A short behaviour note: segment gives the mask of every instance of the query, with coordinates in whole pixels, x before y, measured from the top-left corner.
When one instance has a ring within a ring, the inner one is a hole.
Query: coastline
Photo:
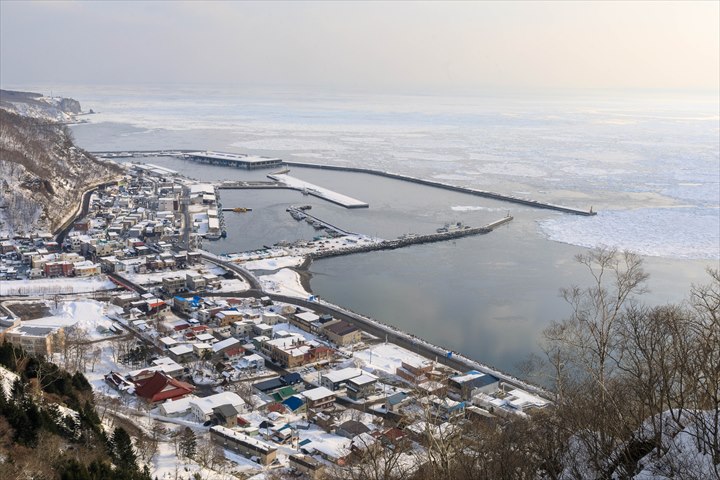
[[[294,267],[289,268],[294,271],[298,274],[300,281],[301,285],[306,292],[310,295],[314,295],[311,286],[312,273],[309,271],[309,267],[312,263],[312,258],[308,255],[300,266]]]

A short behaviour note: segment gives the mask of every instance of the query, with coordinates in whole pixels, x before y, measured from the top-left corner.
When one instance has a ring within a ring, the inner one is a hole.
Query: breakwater
[[[383,240],[375,243],[360,245],[325,251],[318,251],[307,254],[312,260],[382,250],[392,250],[413,245],[432,243],[450,240],[467,236],[491,233],[494,229],[513,220],[513,216],[508,216],[501,219],[481,227],[467,227],[440,233],[421,235],[411,235],[391,240]]]
[[[343,171],[375,175],[398,180],[454,191],[492,199],[520,204],[536,208],[546,209],[584,216],[591,216],[597,213],[591,210],[583,210],[519,197],[466,187],[459,186],[385,171],[356,167],[315,164],[314,163],[285,161],[284,165],[291,166],[329,170]]]
[[[300,167],[370,174],[448,190],[496,200],[505,201],[537,208],[584,216],[592,216],[597,214],[592,209],[586,210],[554,204],[516,196],[444,183],[390,172],[359,167],[328,165],[306,162],[282,161],[282,165]],[[181,158],[188,158],[192,157],[193,150],[179,150],[172,150],[106,151],[90,152],[95,155],[107,158],[138,157],[165,156],[173,156]],[[243,182],[235,182],[233,187],[229,181],[226,186],[219,186],[219,188],[292,188],[287,186],[282,187],[278,186],[260,186],[242,185]],[[273,167],[278,165],[273,163]]]

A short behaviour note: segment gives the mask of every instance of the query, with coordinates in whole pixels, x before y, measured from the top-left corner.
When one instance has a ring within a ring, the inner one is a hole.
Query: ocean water
[[[676,302],[685,297],[691,283],[703,283],[707,266],[717,268],[720,257],[720,120],[717,96],[610,94],[574,96],[465,96],[351,95],[310,92],[248,90],[229,87],[135,87],[53,87],[53,93],[73,97],[100,113],[87,117],[90,123],[72,127],[78,144],[89,150],[196,148],[263,154],[314,163],[368,167],[598,211],[597,217],[587,218],[536,210],[374,177],[296,168],[292,174],[371,203],[367,211],[349,211],[319,201],[312,204],[317,214],[358,232],[389,237],[403,233],[432,231],[446,221],[463,221],[474,225],[498,218],[509,210],[516,220],[493,234],[443,244],[324,260],[311,265],[313,291],[323,297],[504,369],[515,372],[515,363],[530,351],[537,351],[541,331],[549,322],[570,313],[557,294],[560,288],[587,280],[587,275],[573,263],[573,256],[595,246],[612,246],[641,253],[651,276],[648,303]],[[228,216],[229,239],[208,245],[212,250],[230,252],[312,235],[284,214],[285,206],[308,198],[286,192],[277,197],[228,191],[222,201],[258,208],[249,216]],[[206,180],[247,177],[248,173],[219,167],[200,166],[175,159],[152,159],[193,177]]]

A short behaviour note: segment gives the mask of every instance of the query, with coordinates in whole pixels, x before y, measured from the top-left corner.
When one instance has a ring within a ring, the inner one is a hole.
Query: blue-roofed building
[[[448,384],[450,391],[456,393],[464,400],[468,400],[478,393],[482,393],[489,394],[493,393],[499,389],[499,379],[492,375],[480,372],[475,370],[471,370],[463,374],[449,378]]]
[[[301,411],[305,405],[305,401],[301,397],[297,396],[291,396],[283,401],[282,404],[289,408],[291,411],[296,412]]]
[[[389,396],[388,396],[385,403],[385,407],[387,411],[391,412],[395,412],[403,405],[408,401],[409,397],[406,392],[398,392],[394,394]]]

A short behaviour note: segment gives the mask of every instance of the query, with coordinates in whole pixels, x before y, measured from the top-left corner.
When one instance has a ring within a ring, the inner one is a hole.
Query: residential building
[[[331,391],[336,391],[345,387],[347,381],[355,377],[359,377],[363,373],[361,369],[349,367],[344,369],[331,371],[321,376],[320,383],[321,385]]]
[[[448,385],[451,391],[459,395],[464,400],[468,400],[479,393],[491,394],[499,389],[499,379],[492,375],[479,372],[474,369],[463,374],[452,377],[448,380]]]
[[[271,464],[276,458],[278,449],[264,442],[222,426],[213,426],[210,431],[212,441],[224,447],[232,450],[248,458],[256,457],[259,463],[266,465]]]
[[[293,454],[289,456],[289,466],[294,470],[306,476],[310,480],[319,480],[324,477],[325,468],[323,464],[309,455],[299,454]]]
[[[325,410],[333,407],[336,396],[334,392],[324,387],[320,387],[308,390],[301,393],[301,394],[307,401],[308,408],[318,410]]]
[[[364,372],[362,375],[348,379],[346,384],[347,396],[351,399],[356,401],[364,399],[374,394],[376,387],[378,378],[374,375]]]

